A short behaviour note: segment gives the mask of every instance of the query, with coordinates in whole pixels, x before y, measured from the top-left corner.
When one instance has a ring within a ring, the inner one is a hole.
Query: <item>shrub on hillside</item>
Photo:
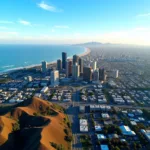
[[[17,121],[17,123],[12,124],[12,129],[13,131],[17,131],[20,130],[20,125]]]
[[[52,147],[53,147],[57,150],[65,150],[64,146],[61,144],[60,145],[53,142],[50,143]]]
[[[72,140],[72,136],[65,136],[65,139],[67,142],[71,142]]]

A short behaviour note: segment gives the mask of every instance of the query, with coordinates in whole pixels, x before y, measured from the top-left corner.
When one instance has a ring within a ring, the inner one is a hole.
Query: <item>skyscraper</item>
[[[63,52],[62,53],[62,68],[65,69],[66,69],[66,65],[67,57],[67,53]]]
[[[90,67],[84,67],[83,70],[83,80],[88,82],[92,81],[92,68]]]
[[[99,81],[99,70],[97,68],[93,73],[93,81]]]
[[[51,72],[51,78],[50,76],[51,81],[51,85],[54,86],[58,86],[59,84],[59,71],[57,70],[55,70]]]
[[[75,63],[79,64],[79,56],[75,55],[73,57],[73,65],[77,64]]]
[[[66,63],[66,77],[68,77],[72,75],[72,61],[70,60],[69,59]]]
[[[42,73],[45,73],[47,70],[47,63],[48,62],[44,61],[42,63]]]
[[[79,58],[80,71],[80,76],[83,75],[83,59],[81,58]]]
[[[97,64],[96,60],[93,64],[93,70],[95,71],[97,68]]]
[[[100,81],[104,81],[105,79],[105,72],[104,68],[99,68],[99,79]]]
[[[61,70],[62,68],[62,62],[59,58],[57,61],[57,70]]]
[[[116,70],[115,77],[116,78],[120,77],[119,76],[119,70]]]
[[[76,64],[72,66],[72,75],[73,79],[78,79],[80,75],[80,65],[79,67],[78,63],[74,63]]]

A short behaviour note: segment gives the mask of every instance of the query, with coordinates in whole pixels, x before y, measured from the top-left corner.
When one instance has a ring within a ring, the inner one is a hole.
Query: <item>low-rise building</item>
[[[103,150],[109,150],[109,149],[108,145],[100,145],[100,149]]]
[[[120,137],[116,134],[110,134],[107,136],[111,139],[118,139]]]
[[[149,142],[150,142],[150,130],[147,130],[141,129],[142,134],[146,137]]]
[[[41,91],[41,93],[46,93],[48,91],[48,87],[43,87]]]
[[[110,117],[108,113],[102,113],[101,116],[102,114],[102,118],[107,119],[111,118]]]
[[[80,123],[79,121],[80,125],[80,132],[88,132],[88,123],[86,119],[80,119]]]
[[[96,122],[95,123],[95,131],[98,132],[102,131],[102,129],[101,125]]]
[[[82,106],[82,104],[79,108],[80,113],[84,113],[85,111],[85,106]]]
[[[88,126],[84,125],[80,125],[80,132],[88,132]]]
[[[130,136],[135,136],[137,134],[135,132],[131,130],[128,126],[123,125],[121,126],[120,127],[120,128],[122,132],[123,135]]]
[[[131,125],[136,126],[138,124],[134,121],[130,121]]]
[[[41,97],[41,93],[37,93],[33,96],[40,98]]]
[[[97,134],[97,139],[99,140],[103,140],[107,139],[105,135],[103,134]]]

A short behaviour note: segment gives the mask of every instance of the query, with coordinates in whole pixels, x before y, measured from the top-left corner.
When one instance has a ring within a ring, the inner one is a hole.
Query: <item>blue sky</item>
[[[103,42],[131,44],[150,45],[149,39],[150,35],[150,0],[4,0],[0,2],[0,43],[37,43],[46,44],[50,43],[67,44],[78,43],[92,41],[96,41]]]

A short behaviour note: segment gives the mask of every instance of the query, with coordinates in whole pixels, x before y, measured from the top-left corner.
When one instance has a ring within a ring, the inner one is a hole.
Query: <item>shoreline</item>
[[[29,66],[16,68],[4,71],[5,72],[0,72],[0,75],[7,74],[9,74],[15,71],[17,71],[25,69],[30,69],[38,67],[41,67],[41,64],[36,64],[34,65],[35,64]],[[85,51],[77,56],[82,57],[83,57],[89,54],[91,51],[89,48],[86,47],[82,47],[86,50]],[[49,62],[47,62],[47,65],[55,65],[57,62],[57,60]],[[73,59],[70,57],[66,58],[69,59]]]

